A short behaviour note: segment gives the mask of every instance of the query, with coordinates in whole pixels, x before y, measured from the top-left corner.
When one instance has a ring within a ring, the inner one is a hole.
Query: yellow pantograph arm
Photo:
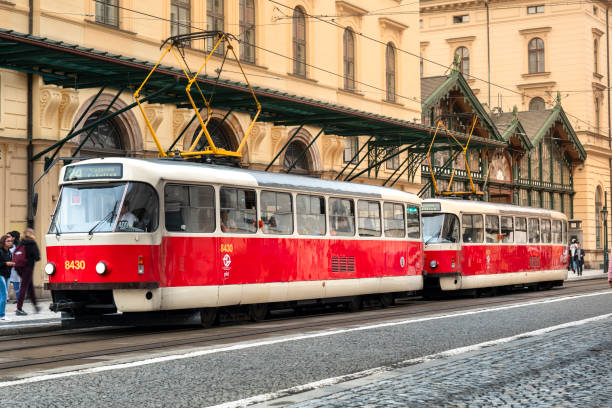
[[[147,126],[151,134],[158,149],[160,157],[167,157],[167,155],[164,151],[149,120],[141,103],[139,99],[140,93],[142,89],[153,73],[159,65],[168,52],[172,49],[172,44],[165,49],[165,50],[155,65],[151,70],[142,83],[139,88],[135,91],[133,95],[145,120]]]

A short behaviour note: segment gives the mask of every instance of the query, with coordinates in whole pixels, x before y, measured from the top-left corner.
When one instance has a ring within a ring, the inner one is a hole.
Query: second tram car
[[[562,284],[567,278],[568,255],[567,240],[567,217],[562,213],[550,210],[522,207],[513,205],[448,199],[426,199],[422,204],[424,255],[424,279],[425,293],[470,289],[489,288],[516,285],[537,285],[547,288]]]
[[[83,161],[63,168],[60,174],[60,195],[46,240],[49,282],[45,285],[52,293],[54,310],[71,313],[75,316],[119,312],[148,312],[165,310],[198,309],[202,311],[202,321],[211,322],[219,306],[248,305],[252,318],[262,317],[270,303],[294,304],[306,300],[330,300],[356,305],[363,295],[374,295],[389,304],[394,293],[421,290],[423,266],[420,211],[421,200],[415,195],[389,188],[265,172],[163,159],[133,159],[108,158]]]

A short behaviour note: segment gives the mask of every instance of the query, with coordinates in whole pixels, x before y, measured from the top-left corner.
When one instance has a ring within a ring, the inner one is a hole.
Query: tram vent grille
[[[332,256],[332,272],[340,273],[343,272],[355,272],[355,256]]]

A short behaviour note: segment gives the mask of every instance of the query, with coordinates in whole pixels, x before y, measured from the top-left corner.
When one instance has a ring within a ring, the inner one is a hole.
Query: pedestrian
[[[13,241],[13,237],[7,234],[0,238],[0,321],[5,321],[9,319],[5,315],[6,304],[8,295],[8,282],[10,275],[10,271],[14,264],[12,261],[12,255],[9,249],[12,245]]]
[[[21,278],[17,272],[15,266],[12,266],[9,282],[13,287],[15,294],[15,298],[14,302],[16,305],[19,294],[21,281]],[[20,233],[17,231],[12,231],[7,233],[13,237],[13,245],[10,250],[12,255],[20,242]]]
[[[17,302],[16,316],[24,316],[29,314],[22,309],[25,298],[28,293],[37,314],[40,310],[37,304],[35,294],[33,283],[33,273],[35,262],[40,261],[40,252],[35,240],[34,230],[31,228],[26,228],[23,234],[23,238],[14,253],[14,260],[17,265],[17,271],[20,275],[22,280],[21,284],[21,288]],[[21,266],[17,258],[25,255],[25,266]],[[25,254],[21,253],[25,250]]]
[[[584,264],[585,251],[581,247],[579,243],[577,245],[578,265],[577,263],[578,269],[578,276],[582,276],[582,275]]]
[[[576,273],[577,269],[577,259],[578,261],[577,252],[577,247],[578,241],[574,238],[573,240],[572,238],[572,243],[570,246],[570,257],[572,268],[573,273]]]

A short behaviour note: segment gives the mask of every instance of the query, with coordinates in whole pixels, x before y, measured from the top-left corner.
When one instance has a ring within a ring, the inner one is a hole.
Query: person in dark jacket
[[[6,321],[5,311],[8,294],[8,283],[10,276],[11,270],[14,264],[10,250],[13,244],[13,237],[7,234],[0,238],[0,321]]]
[[[22,308],[26,296],[28,293],[37,314],[40,309],[37,304],[35,294],[33,283],[33,273],[35,261],[36,262],[40,260],[40,252],[35,240],[34,230],[28,227],[24,232],[20,245],[24,245],[26,252],[26,257],[27,261],[25,266],[17,269],[18,273],[21,275],[22,281],[21,288],[17,302],[16,316],[23,316],[28,314]]]

